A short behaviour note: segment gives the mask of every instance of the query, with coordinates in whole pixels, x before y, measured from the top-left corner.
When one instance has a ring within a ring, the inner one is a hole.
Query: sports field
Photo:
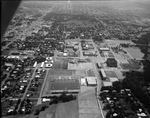
[[[126,50],[130,53],[133,58],[138,59],[142,59],[144,55],[140,50],[139,48],[125,48],[125,50]]]
[[[43,95],[41,96],[49,96],[51,93],[52,88],[54,90],[58,90],[63,89],[63,91],[65,87],[69,88],[73,87],[73,88],[77,86],[76,85],[80,84],[79,83],[79,82],[72,83],[72,81],[66,81],[62,82],[64,81],[58,82],[60,81],[55,81],[55,79],[61,79],[65,80],[64,78],[68,78],[67,80],[69,80],[71,78],[76,78],[76,71],[74,70],[62,70],[58,69],[60,70],[49,70],[49,76],[48,74],[45,86],[43,90]],[[78,87],[79,87],[78,85],[77,88]]]
[[[129,63],[120,63],[120,66],[123,67],[121,68],[126,70],[127,69],[131,70],[134,69],[135,70],[140,69],[140,67],[137,62],[129,60],[128,59]]]
[[[52,91],[65,90],[79,90],[80,88],[79,80],[75,79],[58,79],[52,82],[51,83],[51,88],[48,88]]]

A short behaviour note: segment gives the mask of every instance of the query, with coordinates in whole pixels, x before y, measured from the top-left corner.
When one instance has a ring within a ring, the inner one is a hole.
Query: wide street
[[[46,75],[44,79],[44,80],[40,93],[37,103],[37,105],[41,104],[41,100],[43,99],[41,99],[45,85],[49,74],[49,69],[44,69],[47,70]]]

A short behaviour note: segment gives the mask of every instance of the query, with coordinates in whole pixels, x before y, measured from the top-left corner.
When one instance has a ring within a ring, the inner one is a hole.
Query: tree
[[[39,115],[40,111],[41,110],[37,109],[34,115]]]
[[[122,88],[122,83],[118,81],[114,82],[113,83],[113,87],[117,92],[121,92],[120,91]]]
[[[43,111],[48,107],[45,105],[41,107],[41,111]]]

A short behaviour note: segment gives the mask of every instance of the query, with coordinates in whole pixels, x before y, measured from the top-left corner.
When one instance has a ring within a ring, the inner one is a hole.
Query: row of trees
[[[148,32],[142,36],[136,43],[139,44],[141,44],[145,46],[140,46],[141,51],[144,53],[143,61],[142,62],[144,66],[144,72],[131,72],[127,73],[125,79],[123,81],[124,86],[125,86],[131,89],[134,94],[147,109],[150,114],[150,96],[148,88],[150,87],[150,60],[148,60],[148,55],[150,55],[148,51],[150,47],[149,48],[150,38],[150,32]]]
[[[55,97],[51,98],[51,102],[50,100],[49,105],[61,103],[68,102],[72,100],[75,100],[76,98],[76,96],[75,96],[71,94],[72,95],[67,95],[67,93],[63,92],[65,93],[63,93],[59,96],[53,96]],[[45,109],[49,107],[47,103],[43,104],[42,104],[40,108],[39,108],[35,111],[34,115],[39,115],[40,112],[45,110]]]

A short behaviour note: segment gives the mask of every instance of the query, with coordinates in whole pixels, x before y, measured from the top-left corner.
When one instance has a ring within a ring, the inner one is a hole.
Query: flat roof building
[[[120,80],[117,79],[119,78],[114,77],[110,77],[112,78],[109,78],[110,82],[112,82],[112,83]]]
[[[87,85],[90,86],[96,86],[97,84],[97,80],[96,82],[97,78],[95,77],[86,77]]]
[[[103,82],[103,86],[105,87],[110,86],[112,86],[112,82]]]
[[[82,78],[80,79],[81,81],[81,86],[86,86],[87,85],[86,80],[86,78]]]
[[[98,48],[102,51],[109,51],[111,49],[107,48]]]
[[[117,67],[117,60],[116,62],[115,58],[107,58],[107,61],[106,62],[108,67]]]

